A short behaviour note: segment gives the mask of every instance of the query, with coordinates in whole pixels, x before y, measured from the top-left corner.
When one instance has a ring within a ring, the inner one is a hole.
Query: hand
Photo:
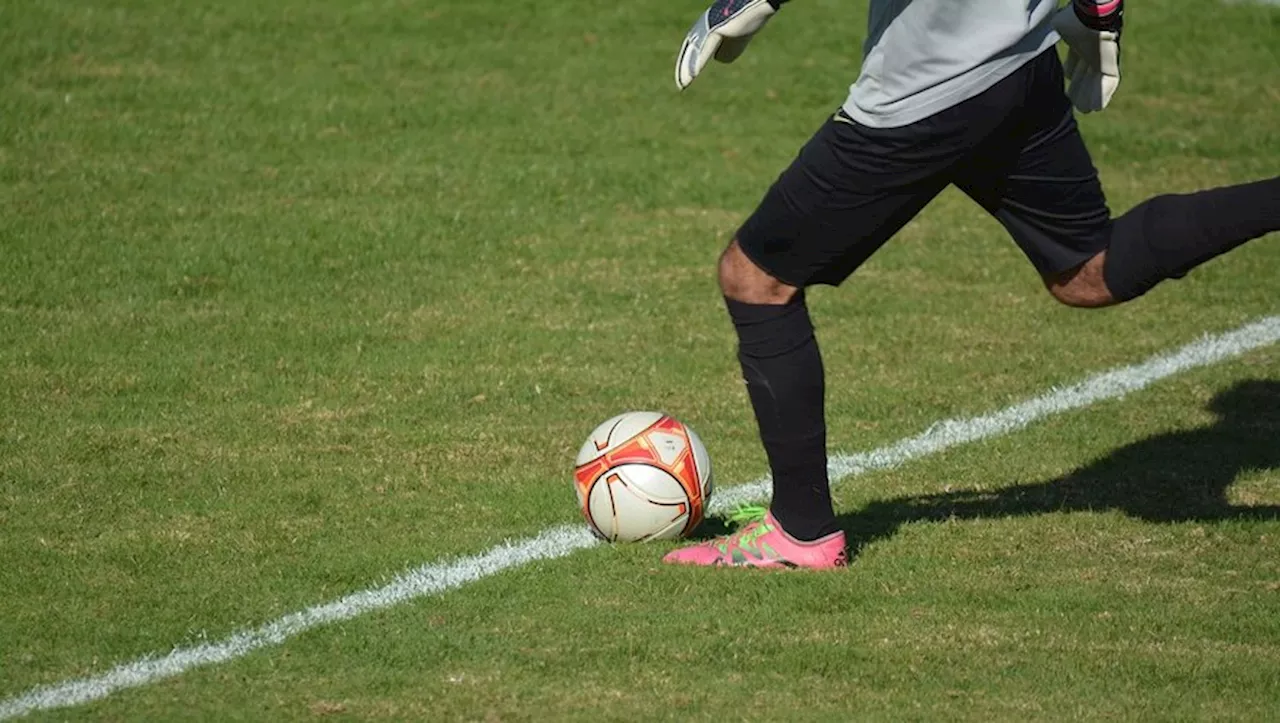
[[[678,88],[682,90],[688,87],[712,58],[725,63],[733,62],[744,51],[752,36],[762,28],[784,0],[716,0],[692,26],[679,52],[675,72],[675,80]]]
[[[1104,109],[1110,101],[1120,82],[1120,28],[1118,23],[1111,29],[1095,29],[1085,25],[1072,5],[1068,5],[1057,12],[1052,21],[1054,27],[1068,47],[1068,52],[1064,70],[1068,83],[1067,95],[1078,110],[1087,113]]]

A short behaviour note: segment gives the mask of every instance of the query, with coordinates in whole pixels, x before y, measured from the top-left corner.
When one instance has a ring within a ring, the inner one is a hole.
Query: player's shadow
[[[1068,511],[1118,511],[1149,522],[1216,521],[1242,518],[1280,520],[1280,505],[1243,506],[1230,504],[1226,490],[1243,471],[1280,469],[1280,380],[1244,381],[1213,397],[1207,408],[1219,417],[1209,426],[1156,436],[1123,447],[1063,477],[1039,483],[983,491],[969,490],[905,497],[873,502],[860,510],[840,516],[840,524],[849,537],[851,557],[872,542],[892,536],[902,524],[920,521],[1011,517]]]

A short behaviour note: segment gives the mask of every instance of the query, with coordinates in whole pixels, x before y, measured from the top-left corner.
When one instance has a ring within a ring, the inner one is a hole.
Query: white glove
[[[1069,48],[1063,71],[1068,81],[1067,94],[1076,108],[1085,113],[1102,110],[1108,105],[1120,82],[1120,33],[1116,30],[1095,30],[1083,24],[1070,3],[1055,14],[1052,24]]]
[[[675,79],[677,87],[682,90],[688,87],[713,57],[720,62],[731,63],[744,51],[752,36],[762,28],[776,11],[782,0],[716,0],[691,28],[679,52],[675,70]]]

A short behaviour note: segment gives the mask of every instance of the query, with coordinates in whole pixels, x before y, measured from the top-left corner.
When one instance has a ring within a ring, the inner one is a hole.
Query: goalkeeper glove
[[[754,34],[762,28],[785,0],[716,0],[692,26],[679,52],[675,72],[675,80],[678,88],[682,90],[689,86],[712,58],[730,64],[743,52]]]
[[[1067,94],[1076,108],[1085,113],[1101,110],[1106,107],[1120,82],[1120,38],[1123,15],[1123,0],[1072,0],[1070,7],[1064,7],[1053,17],[1053,26],[1069,47],[1064,69],[1068,84]]]

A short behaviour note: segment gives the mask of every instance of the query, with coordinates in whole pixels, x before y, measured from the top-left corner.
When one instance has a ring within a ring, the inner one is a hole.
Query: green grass
[[[672,55],[699,6],[685,3],[155,2],[72,3],[43,0],[0,7],[0,643],[0,697],[231,632],[383,582],[403,569],[577,520],[568,470],[580,440],[601,420],[627,408],[661,408],[691,422],[710,446],[721,485],[755,479],[765,470],[711,269],[721,245],[855,77],[865,7],[827,0],[791,4],[737,65],[716,67],[684,95],[671,88]],[[860,554],[842,575],[753,575],[660,568],[661,545],[601,547],[310,633],[243,659],[44,717],[107,719],[557,719],[1269,718],[1280,695],[1280,457],[1280,351],[1271,348],[994,440],[847,482],[836,497]],[[1054,306],[1013,244],[968,200],[946,193],[842,288],[810,295],[827,363],[832,448],[851,452],[893,442],[943,417],[979,413],[1275,312],[1280,253],[1275,237],[1253,243],[1124,308],[1088,314]],[[1279,10],[1251,5],[1215,6],[1211,23],[1170,0],[1149,0],[1130,8],[1123,83],[1111,110],[1081,121],[1116,210],[1152,195],[1273,175],[1280,146]]]

